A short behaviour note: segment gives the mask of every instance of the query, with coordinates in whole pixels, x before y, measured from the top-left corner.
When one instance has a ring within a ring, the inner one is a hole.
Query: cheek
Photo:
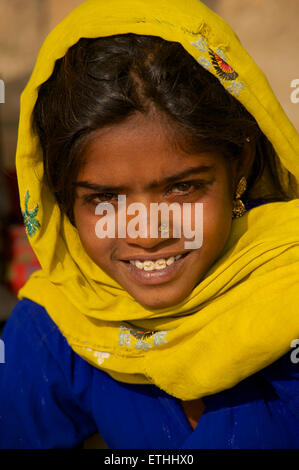
[[[93,261],[97,264],[101,265],[105,264],[105,259],[108,259],[109,254],[113,247],[113,239],[109,238],[100,239],[96,235],[95,229],[98,217],[90,214],[89,212],[75,206],[74,211],[75,222],[82,245],[86,252]]]
[[[203,213],[203,249],[208,252],[216,259],[222,250],[230,234],[232,219],[232,204],[229,192],[226,187],[225,188],[221,188],[204,204]]]
[[[211,245],[218,245],[221,247],[223,247],[230,233],[232,217],[231,216],[231,210],[229,206],[221,206],[217,205],[214,207],[207,207],[207,209],[204,213],[203,223],[204,239],[204,243]]]

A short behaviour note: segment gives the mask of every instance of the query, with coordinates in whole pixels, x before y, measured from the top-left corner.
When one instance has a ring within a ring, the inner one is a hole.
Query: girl
[[[19,292],[20,300],[6,324],[3,336],[7,361],[1,367],[0,404],[1,448],[75,448],[86,439],[99,431],[108,448],[299,448],[298,377],[297,356],[292,349],[298,337],[298,280],[299,266],[298,135],[281,108],[264,77],[227,24],[197,0],[129,0],[125,2],[89,0],[72,12],[47,38],[22,98],[17,155],[17,168],[22,208],[27,234],[42,266]],[[98,238],[95,228],[99,220],[98,204],[106,203],[115,210],[114,222],[120,230],[118,198],[125,195],[127,204],[140,203],[148,210],[153,203],[190,204],[190,222],[195,223],[197,202],[203,206],[203,245],[187,250],[185,234],[175,238],[173,219],[154,236],[131,236],[128,229],[133,213],[125,215],[125,236]]]

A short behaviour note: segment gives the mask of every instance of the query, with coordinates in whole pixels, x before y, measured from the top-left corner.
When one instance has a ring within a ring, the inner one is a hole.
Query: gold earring
[[[233,200],[233,204],[232,217],[234,218],[238,218],[242,216],[243,216],[246,211],[245,205],[244,204],[240,198],[245,191],[247,187],[247,182],[245,177],[242,177],[239,182],[236,190],[235,199]]]

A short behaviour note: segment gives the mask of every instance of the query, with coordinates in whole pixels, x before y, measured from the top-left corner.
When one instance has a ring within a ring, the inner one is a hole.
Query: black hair
[[[282,182],[280,163],[271,143],[260,129],[255,119],[236,98],[227,92],[218,79],[200,65],[179,43],[167,41],[158,37],[137,35],[130,33],[94,39],[83,38],[70,48],[64,57],[56,61],[53,73],[47,81],[40,86],[33,114],[33,126],[40,139],[43,154],[46,183],[55,195],[61,208],[73,223],[74,184],[82,162],[83,150],[93,132],[102,127],[119,123],[135,113],[149,113],[153,109],[163,115],[174,129],[177,143],[187,152],[193,152],[203,147],[219,152],[229,159],[240,158],[248,136],[255,149],[255,156],[246,191],[242,200],[249,200],[256,197],[268,200],[287,200],[294,197],[295,179],[288,171],[286,179]],[[256,186],[261,177],[266,177],[268,188],[266,192],[257,192]]]

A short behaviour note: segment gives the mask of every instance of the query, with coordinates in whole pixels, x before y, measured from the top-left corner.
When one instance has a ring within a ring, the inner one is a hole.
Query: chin
[[[172,297],[168,296],[170,295],[164,297],[158,296],[155,299],[153,295],[152,295],[147,299],[142,297],[138,297],[132,294],[131,294],[135,299],[138,302],[145,308],[152,310],[156,310],[164,308],[166,308],[174,306],[179,303],[186,298],[188,294],[184,294],[182,293],[179,297],[176,293],[176,295]]]

